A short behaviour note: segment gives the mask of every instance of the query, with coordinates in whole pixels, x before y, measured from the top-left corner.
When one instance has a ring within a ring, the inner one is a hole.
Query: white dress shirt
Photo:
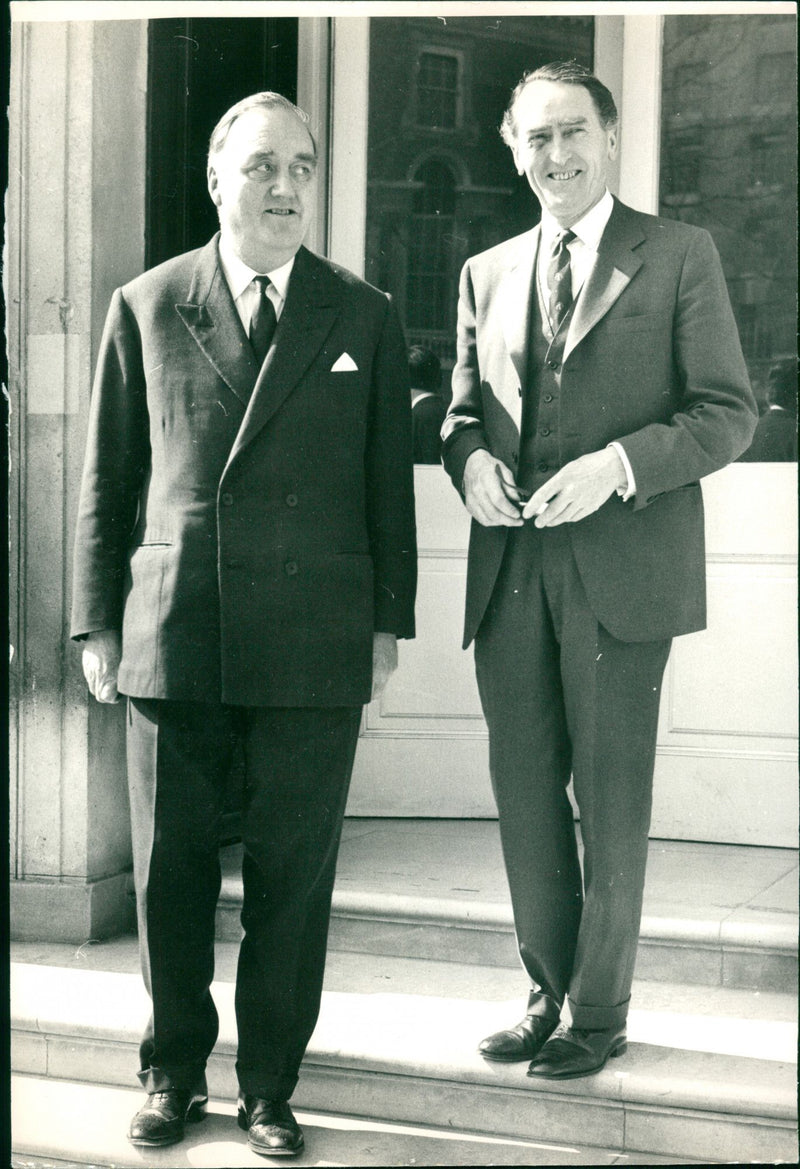
[[[577,299],[595,264],[602,236],[613,209],[613,198],[607,189],[601,199],[584,216],[570,227],[576,238],[568,244],[573,299]],[[547,272],[557,236],[565,230],[544,207],[542,212],[539,254],[537,269],[537,282],[542,305],[546,307],[549,303],[549,291],[547,283]],[[622,462],[627,478],[627,487],[618,489],[618,493],[624,501],[631,498],[636,490],[634,474],[626,453],[620,443],[612,442],[608,444],[616,451]]]
[[[287,294],[289,281],[294,263],[294,256],[282,266],[268,273],[259,273],[248,266],[238,257],[222,235],[219,244],[220,260],[224,275],[245,331],[249,336],[249,327],[260,297],[260,292],[257,286],[252,283],[254,277],[258,275],[268,276],[271,283],[265,292],[275,307],[276,319],[280,320]]]

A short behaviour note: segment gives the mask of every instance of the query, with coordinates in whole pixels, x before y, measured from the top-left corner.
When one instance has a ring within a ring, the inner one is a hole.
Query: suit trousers
[[[490,766],[521,959],[533,985],[528,1007],[532,1014],[556,1015],[568,995],[574,1027],[597,1029],[618,1026],[626,1019],[638,940],[647,854],[660,689],[671,641],[624,643],[612,637],[591,612],[573,554],[567,524],[540,530],[531,523],[510,531],[498,579],[475,641],[476,674],[490,738]],[[566,791],[572,774],[585,854],[581,873],[572,808]]]
[[[148,1092],[204,1084],[206,1062],[218,1036],[218,1018],[210,990],[214,969],[215,910],[220,889],[219,835],[226,779],[237,744],[244,745],[245,789],[242,817],[244,903],[235,999],[238,1034],[237,1074],[242,1092],[268,1099],[289,1099],[296,1084],[299,1067],[318,1017],[337,854],[362,708],[255,708],[155,699],[129,698],[127,732],[129,785],[142,974],[152,1001],[152,1014],[140,1046],[140,1080]]]

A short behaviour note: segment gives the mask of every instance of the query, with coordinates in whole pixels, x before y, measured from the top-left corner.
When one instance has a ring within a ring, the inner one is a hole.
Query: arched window
[[[421,164],[414,176],[414,184],[420,184],[415,192],[409,226],[409,238],[406,301],[406,321],[408,329],[415,334],[415,340],[437,349],[435,333],[443,334],[441,340],[446,342],[447,336],[454,328],[455,282],[453,239],[456,193],[453,172],[446,163],[434,159]]]

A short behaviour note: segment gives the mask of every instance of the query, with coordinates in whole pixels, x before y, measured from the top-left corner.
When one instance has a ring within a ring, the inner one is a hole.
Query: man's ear
[[[610,160],[614,160],[617,156],[619,141],[619,124],[616,123],[607,128],[608,156]]]
[[[219,207],[221,204],[221,196],[219,191],[217,174],[213,166],[210,163],[207,169],[207,182],[209,194],[215,206]]]

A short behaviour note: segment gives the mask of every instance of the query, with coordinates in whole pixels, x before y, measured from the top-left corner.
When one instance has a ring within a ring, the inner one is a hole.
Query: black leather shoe
[[[479,1046],[478,1051],[485,1059],[501,1062],[516,1062],[531,1059],[536,1056],[558,1024],[558,1020],[535,1015],[526,1015],[524,1019],[513,1028],[497,1032],[483,1040]]]
[[[127,1138],[134,1145],[156,1147],[171,1145],[184,1139],[185,1122],[198,1122],[205,1118],[207,1096],[202,1092],[174,1088],[150,1093],[145,1104],[132,1119]]]
[[[564,1079],[577,1078],[598,1072],[603,1068],[609,1058],[621,1056],[627,1051],[627,1039],[625,1026],[603,1030],[588,1030],[560,1025],[543,1047],[538,1056],[531,1062],[527,1075],[552,1079]]]
[[[295,1118],[287,1101],[270,1101],[251,1096],[240,1096],[238,1103],[238,1123],[240,1128],[248,1132],[248,1144],[257,1153],[271,1156],[276,1155],[292,1155],[297,1153],[303,1148],[304,1140],[302,1131]]]

